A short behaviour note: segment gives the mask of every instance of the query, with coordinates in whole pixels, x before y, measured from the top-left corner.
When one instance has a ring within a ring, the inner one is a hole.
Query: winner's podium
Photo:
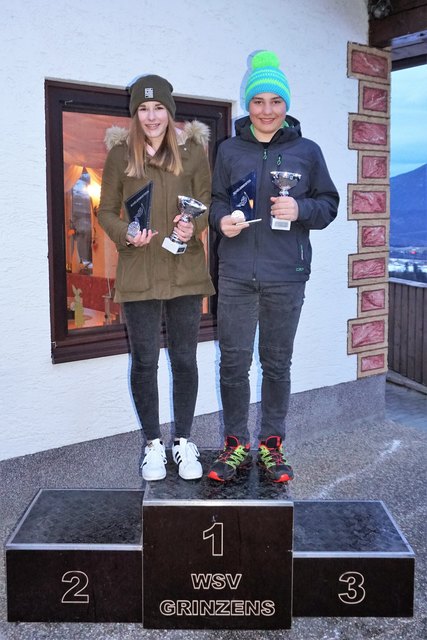
[[[8,620],[28,622],[143,622],[145,628],[184,629],[282,629],[290,628],[292,616],[413,616],[414,554],[381,501],[292,501],[288,487],[267,482],[256,466],[228,485],[213,482],[206,478],[187,482],[178,477],[175,465],[169,463],[165,481],[148,483],[143,491],[118,489],[58,490],[40,490],[31,503],[6,544]],[[202,452],[204,469],[213,458],[213,452]]]

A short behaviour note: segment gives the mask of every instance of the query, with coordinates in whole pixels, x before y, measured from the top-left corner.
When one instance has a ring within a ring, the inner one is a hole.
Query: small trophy
[[[272,171],[270,174],[273,182],[279,189],[279,196],[289,196],[289,190],[296,185],[301,178],[301,174],[292,172],[276,171]],[[290,230],[291,225],[291,221],[287,220],[281,220],[277,219],[273,216],[271,216],[271,228],[274,230]]]
[[[197,200],[188,196],[179,195],[177,199],[178,204],[178,208],[181,214],[181,221],[188,222],[197,217],[205,212],[207,208],[204,204]],[[174,230],[170,235],[163,240],[162,247],[174,254],[181,254],[185,252],[187,247],[187,244],[180,240]]]
[[[152,190],[153,188],[153,183],[151,180],[147,185],[127,199],[125,203],[126,208],[130,222],[128,226],[127,235],[134,237],[141,231],[145,229],[149,230],[151,221],[150,219]]]

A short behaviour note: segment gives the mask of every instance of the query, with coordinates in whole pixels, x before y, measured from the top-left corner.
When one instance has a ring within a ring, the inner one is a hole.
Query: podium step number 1
[[[144,611],[144,627],[149,628],[176,628],[279,629],[290,628],[292,612],[292,548],[293,506],[291,502],[265,501],[242,503],[231,500],[214,500],[192,505],[185,501],[169,502],[150,500],[150,488],[143,504],[143,545]]]

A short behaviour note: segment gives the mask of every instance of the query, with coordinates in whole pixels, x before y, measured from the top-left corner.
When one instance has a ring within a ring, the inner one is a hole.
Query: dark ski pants
[[[220,362],[220,383],[225,435],[235,435],[243,445],[249,443],[248,416],[250,397],[249,372],[251,366],[257,325],[259,325],[259,357],[262,370],[261,403],[262,417],[259,437],[262,441],[270,435],[285,436],[285,423],[290,397],[290,371],[294,340],[304,299],[305,282],[265,282],[253,280],[235,280],[221,276],[219,282],[218,319],[218,332],[221,357]]]
[[[173,389],[172,393],[175,428],[175,438],[189,438],[193,419],[198,389],[198,375],[196,355],[201,312],[201,295],[180,296],[169,300],[154,300],[127,302],[123,304],[132,357],[130,380],[133,399],[146,440],[160,438],[158,380],[157,381],[161,323],[163,313],[166,326],[168,350],[171,365]]]

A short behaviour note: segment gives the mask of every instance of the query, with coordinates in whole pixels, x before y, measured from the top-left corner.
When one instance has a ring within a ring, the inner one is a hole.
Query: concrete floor
[[[427,394],[419,392],[405,386],[389,382],[386,386],[386,417],[412,427],[427,430]]]
[[[334,432],[298,446],[289,453],[297,476],[290,488],[291,497],[297,500],[318,499],[376,499],[383,501],[416,554],[415,593],[415,613],[413,618],[294,618],[292,629],[284,631],[157,631],[145,629],[139,624],[6,623],[6,600],[3,544],[0,551],[0,640],[72,639],[115,640],[282,640],[425,640],[427,636],[427,575],[426,558],[427,486],[426,467],[427,453],[426,396],[415,391],[399,388],[388,383],[386,394],[386,418],[378,422],[357,423],[343,434]],[[0,463],[0,539],[5,542],[28,503],[39,488],[117,487],[136,488],[142,486],[135,461],[140,442],[139,434],[134,433],[6,461]]]

